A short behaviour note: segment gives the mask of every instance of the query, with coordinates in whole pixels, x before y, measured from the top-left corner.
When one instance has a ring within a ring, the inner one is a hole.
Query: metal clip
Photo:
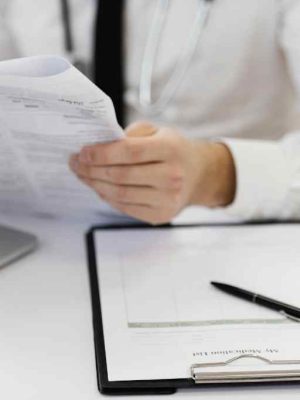
[[[235,357],[223,362],[195,364],[191,366],[191,376],[196,384],[221,383],[252,382],[257,382],[296,381],[300,380],[300,360],[270,360],[262,356],[250,354],[246,354]],[[241,371],[227,369],[229,365],[240,359],[248,359],[253,358],[262,361],[270,366],[293,365],[297,365],[297,368],[285,369],[272,368],[268,367],[265,369],[257,369],[250,367],[245,370],[242,367]],[[217,370],[215,371],[206,371],[207,368],[224,367],[224,371]]]
[[[292,320],[292,321],[300,323],[300,318],[293,316],[287,313],[283,310],[282,310],[280,311],[279,312],[279,313],[288,319]]]

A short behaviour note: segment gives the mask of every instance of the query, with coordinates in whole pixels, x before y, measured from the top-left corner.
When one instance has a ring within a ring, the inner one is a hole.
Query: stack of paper
[[[29,212],[71,214],[96,214],[103,209],[97,195],[80,183],[68,169],[68,158],[74,152],[78,152],[84,145],[99,142],[106,142],[121,139],[124,134],[117,122],[112,102],[105,94],[67,61],[58,57],[45,56],[26,58],[2,62],[0,64],[0,211]]]

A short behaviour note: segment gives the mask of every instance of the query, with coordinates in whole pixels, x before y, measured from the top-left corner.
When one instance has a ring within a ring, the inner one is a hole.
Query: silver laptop
[[[38,242],[36,237],[32,234],[14,229],[10,227],[2,226],[0,224],[0,267],[7,265],[29,253],[34,250],[37,246]]]

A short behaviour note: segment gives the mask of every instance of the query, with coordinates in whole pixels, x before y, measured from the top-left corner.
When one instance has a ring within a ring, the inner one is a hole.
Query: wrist
[[[196,183],[194,193],[192,194],[190,204],[197,205],[201,205],[209,207],[224,207],[232,203],[235,197],[236,185],[236,174],[234,162],[232,155],[228,147],[223,143],[198,142],[195,147],[198,163]]]

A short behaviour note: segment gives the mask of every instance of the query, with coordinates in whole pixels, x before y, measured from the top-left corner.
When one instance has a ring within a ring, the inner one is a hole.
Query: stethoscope
[[[136,107],[145,114],[151,116],[161,114],[168,106],[174,97],[179,86],[185,77],[194,55],[196,51],[199,39],[207,23],[213,0],[197,0],[199,4],[198,9],[193,22],[185,44],[179,56],[173,71],[158,97],[154,100],[153,93],[153,79],[154,69],[162,35],[166,22],[171,0],[157,0],[156,7],[146,43],[142,63],[139,90],[138,103]],[[72,31],[71,22],[70,6],[68,0],[61,0],[63,25],[64,27],[64,37],[65,49],[72,63],[83,72],[87,73],[87,65],[76,56]]]
[[[67,56],[71,63],[79,70],[86,75],[90,75],[90,68],[87,62],[81,59],[77,56],[75,47],[74,42],[74,36],[72,31],[71,14],[69,0],[61,0],[61,12],[63,25],[64,39],[64,45]]]
[[[153,85],[153,73],[162,35],[166,22],[171,1],[169,0],[158,0],[145,48],[142,64],[142,69],[140,81],[139,100],[141,111],[150,116],[161,114],[167,107],[174,97],[179,86],[185,77],[194,55],[197,49],[199,39],[206,25],[210,13],[213,0],[198,0],[198,9],[191,27],[186,43],[179,56],[173,71],[158,97],[154,100],[152,87]]]

